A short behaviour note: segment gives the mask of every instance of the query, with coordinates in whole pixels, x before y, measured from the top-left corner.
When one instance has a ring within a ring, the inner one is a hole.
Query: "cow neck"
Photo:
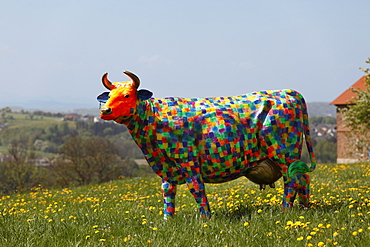
[[[136,107],[136,111],[133,115],[133,116],[122,122],[121,123],[126,125],[130,133],[135,141],[139,141],[139,140],[144,138],[147,137],[146,131],[150,128],[149,117],[153,115],[153,112],[151,106],[151,100],[138,100]]]

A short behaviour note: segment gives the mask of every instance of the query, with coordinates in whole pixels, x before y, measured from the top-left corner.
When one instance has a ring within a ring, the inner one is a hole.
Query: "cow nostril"
[[[112,109],[108,107],[102,107],[100,111],[101,115],[108,115],[112,113]]]

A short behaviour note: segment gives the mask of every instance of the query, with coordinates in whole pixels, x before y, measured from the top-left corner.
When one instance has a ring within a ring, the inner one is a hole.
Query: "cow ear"
[[[111,92],[105,92],[101,94],[97,97],[97,99],[100,103],[104,103],[105,104],[109,98],[109,93]]]
[[[142,90],[138,90],[137,93],[138,98],[142,100],[146,100],[152,97],[153,93],[148,90],[144,89],[140,89]]]

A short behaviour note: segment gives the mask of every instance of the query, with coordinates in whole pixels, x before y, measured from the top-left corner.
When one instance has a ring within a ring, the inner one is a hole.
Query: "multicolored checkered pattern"
[[[233,97],[199,98],[151,98],[143,101],[132,95],[136,102],[136,109],[131,111],[132,115],[120,115],[113,120],[127,126],[133,138],[141,149],[152,169],[161,177],[163,182],[162,189],[164,200],[164,214],[165,218],[173,215],[175,211],[175,196],[177,184],[187,184],[199,207],[202,217],[210,218],[210,207],[206,196],[204,183],[219,183],[229,181],[245,175],[247,169],[256,166],[258,161],[268,158],[281,168],[285,184],[284,207],[292,207],[296,194],[299,195],[301,204],[307,206],[309,197],[309,178],[304,172],[315,169],[316,163],[310,137],[306,104],[301,94],[292,90],[280,90],[278,91],[261,91]],[[301,154],[304,135],[312,162],[311,168],[298,170],[300,173],[289,176],[288,171],[289,164],[304,163],[299,161]],[[112,108],[112,113],[127,112],[126,109],[113,108],[111,101],[118,100],[111,97],[104,106]]]
[[[297,174],[290,178],[290,182],[286,183],[284,188],[283,207],[286,208],[292,207],[295,199],[298,194],[298,199],[301,206],[307,207],[309,206],[310,190],[309,186],[310,180],[310,176],[306,174]]]

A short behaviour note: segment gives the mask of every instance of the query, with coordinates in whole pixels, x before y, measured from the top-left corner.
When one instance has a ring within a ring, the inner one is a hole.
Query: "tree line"
[[[65,187],[107,182],[122,177],[145,176],[152,173],[149,166],[138,166],[133,160],[143,158],[140,150],[132,140],[125,126],[112,123],[86,123],[78,122],[61,122],[49,124],[45,127],[4,128],[0,132],[0,144],[6,151],[0,163],[0,193],[5,194],[29,189],[40,184],[44,187]]]

